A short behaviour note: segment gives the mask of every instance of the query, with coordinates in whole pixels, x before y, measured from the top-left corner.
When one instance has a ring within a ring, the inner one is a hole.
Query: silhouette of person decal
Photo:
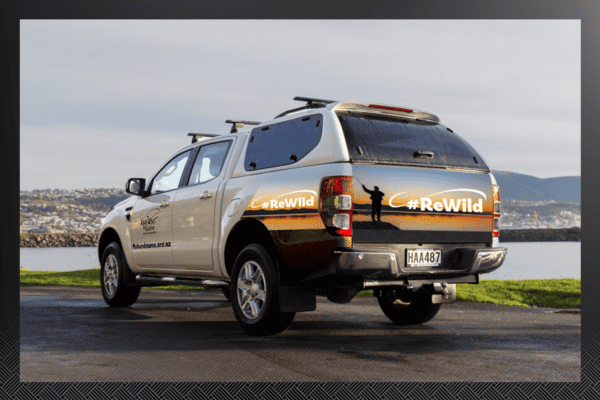
[[[363,185],[362,186],[364,191],[370,194],[370,198],[372,202],[371,212],[372,220],[375,223],[375,216],[377,213],[377,219],[380,223],[381,221],[380,217],[381,215],[382,200],[385,194],[379,190],[379,186],[374,186],[374,190],[372,191],[368,189]]]

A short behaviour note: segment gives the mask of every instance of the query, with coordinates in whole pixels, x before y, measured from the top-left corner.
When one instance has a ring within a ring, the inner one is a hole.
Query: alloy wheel
[[[256,261],[248,261],[242,266],[237,283],[237,299],[244,316],[249,319],[255,319],[259,317],[263,309],[266,299],[266,284],[264,272]]]
[[[119,273],[118,268],[118,262],[116,258],[113,254],[109,254],[106,259],[104,265],[104,275],[103,284],[106,292],[108,296],[112,297],[116,293],[118,282]]]

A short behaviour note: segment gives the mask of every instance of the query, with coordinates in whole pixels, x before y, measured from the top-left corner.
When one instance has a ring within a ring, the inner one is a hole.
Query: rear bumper
[[[368,278],[387,279],[396,279],[401,278],[412,279],[428,279],[437,278],[441,279],[454,278],[479,274],[489,273],[499,268],[505,260],[507,252],[506,248],[473,247],[455,248],[440,267],[406,267],[404,254],[396,250],[378,251],[336,250],[334,254],[334,267],[337,273],[340,273]]]

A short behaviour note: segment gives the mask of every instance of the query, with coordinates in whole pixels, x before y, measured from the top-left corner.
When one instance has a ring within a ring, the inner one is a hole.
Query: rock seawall
[[[91,233],[84,234],[80,233],[68,234],[21,234],[20,239],[20,248],[27,248],[69,247],[95,247],[97,243],[97,234]],[[569,228],[567,229],[537,229],[515,230],[500,230],[500,242],[527,242],[550,241],[581,241],[581,228]]]
[[[97,234],[90,233],[88,234],[77,233],[71,234],[30,234],[20,234],[20,248],[38,248],[61,247],[96,247]]]

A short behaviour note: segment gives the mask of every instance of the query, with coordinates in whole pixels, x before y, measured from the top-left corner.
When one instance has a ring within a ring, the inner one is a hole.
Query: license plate
[[[423,249],[406,249],[406,263],[407,267],[437,266],[439,266],[441,261],[441,250]]]

